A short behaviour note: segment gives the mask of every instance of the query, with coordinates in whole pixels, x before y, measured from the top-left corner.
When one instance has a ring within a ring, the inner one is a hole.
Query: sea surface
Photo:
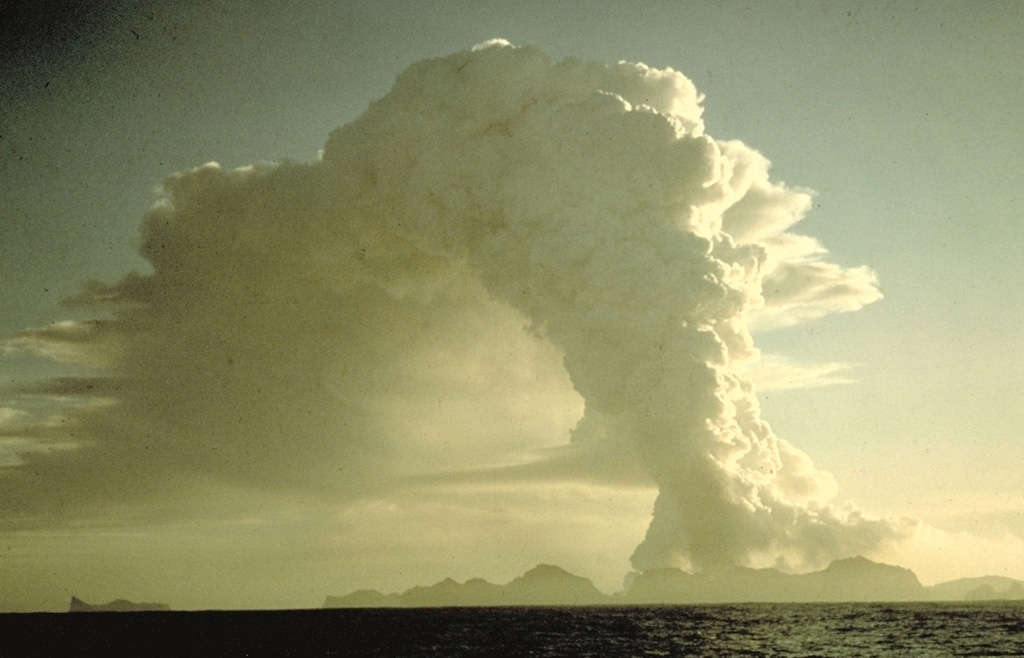
[[[431,656],[767,656],[873,657],[1024,656],[1024,602],[979,603],[821,604],[752,604],[715,606],[387,609],[232,612],[43,613],[0,615],[0,628],[8,656],[45,654],[57,649],[74,649],[77,654],[95,649],[109,655]]]

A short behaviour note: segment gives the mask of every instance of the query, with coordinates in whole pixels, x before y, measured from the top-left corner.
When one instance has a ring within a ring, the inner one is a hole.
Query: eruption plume
[[[115,460],[142,482],[168,470],[195,471],[192,458],[201,453],[201,476],[242,485],[299,486],[353,494],[373,488],[393,462],[395,428],[381,408],[390,388],[406,385],[409,363],[465,338],[479,348],[506,340],[513,357],[532,358],[515,325],[525,319],[530,331],[556,350],[586,409],[573,434],[573,449],[605,444],[634,450],[659,490],[649,531],[632,558],[635,569],[772,563],[800,569],[864,551],[901,535],[899,524],[833,505],[836,483],[762,421],[753,387],[738,372],[757,356],[748,327],[788,325],[837,311],[854,310],[881,297],[871,271],[828,264],[817,241],[787,232],[810,207],[810,194],[769,181],[766,158],[738,141],[717,141],[703,132],[701,97],[683,74],[630,63],[553,62],[537,49],[498,42],[415,64],[399,76],[391,92],[331,135],[318,162],[264,165],[227,172],[212,164],[177,174],[165,183],[166,198],[144,218],[142,251],[154,272],[86,290],[80,304],[115,303],[116,314],[108,319],[23,333],[11,343],[103,363],[110,373],[89,383],[113,404],[70,413],[80,450],[28,455],[37,477],[63,480],[71,488]],[[80,394],[83,381],[66,377],[34,390]],[[129,480],[114,478],[104,496],[114,499]],[[39,426],[19,438],[57,441]],[[138,432],[150,438],[142,451]]]

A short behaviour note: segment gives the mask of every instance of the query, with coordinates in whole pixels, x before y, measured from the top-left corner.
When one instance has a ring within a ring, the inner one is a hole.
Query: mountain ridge
[[[858,556],[834,561],[822,570],[805,574],[787,574],[771,568],[761,569],[731,567],[692,574],[673,567],[630,573],[621,592],[606,594],[597,589],[590,580],[554,565],[540,564],[502,586],[476,577],[460,583],[449,577],[430,586],[415,586],[400,593],[384,594],[376,590],[364,589],[340,596],[326,596],[323,608],[522,606],[641,605],[770,602],[870,602],[988,600],[997,598],[1024,599],[1024,581],[995,576],[959,579],[925,587],[911,569],[876,562]]]

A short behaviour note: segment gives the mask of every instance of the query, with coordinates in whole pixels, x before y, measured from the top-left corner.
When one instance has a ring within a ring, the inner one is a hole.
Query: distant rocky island
[[[596,588],[589,579],[572,574],[559,567],[548,565],[540,565],[504,585],[494,584],[482,579],[471,579],[461,584],[449,578],[430,586],[418,586],[399,594],[383,594],[375,590],[360,590],[344,596],[328,596],[324,604],[327,608],[484,606],[557,605],[598,605],[609,602],[609,597]]]
[[[672,568],[658,569],[631,574],[623,591],[612,595],[604,594],[588,579],[551,565],[539,565],[502,586],[477,578],[460,583],[449,578],[430,586],[418,586],[401,593],[384,594],[375,590],[359,590],[343,596],[328,596],[323,604],[325,608],[521,606],[643,605],[767,602],[861,602],[1024,599],[1024,581],[1001,577],[966,578],[926,588],[910,569],[873,562],[861,556],[834,561],[823,570],[806,574],[786,574],[774,569],[728,568],[695,574]]]
[[[68,612],[125,612],[148,611],[169,611],[171,607],[162,603],[137,603],[123,599],[117,599],[111,602],[103,604],[89,604],[72,595]]]

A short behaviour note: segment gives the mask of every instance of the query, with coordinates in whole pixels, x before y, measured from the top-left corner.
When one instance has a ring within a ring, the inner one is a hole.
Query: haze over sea
[[[64,614],[44,613],[0,616],[0,631],[34,650],[69,646],[131,652],[137,655],[201,647],[217,655],[247,655],[274,649],[277,655],[438,656],[514,655],[519,656],[923,656],[1024,656],[1024,602],[981,602],[977,603],[760,604],[692,606],[639,606],[369,609],[239,612],[159,612]]]

